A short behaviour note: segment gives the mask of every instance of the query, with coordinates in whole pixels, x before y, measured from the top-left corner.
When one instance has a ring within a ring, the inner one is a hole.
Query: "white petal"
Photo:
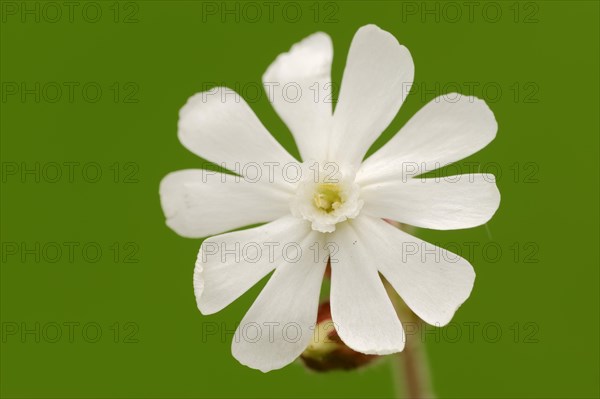
[[[332,117],[331,86],[331,67],[333,56],[333,49],[330,37],[326,33],[318,32],[294,45],[289,52],[279,55],[269,67],[263,77],[263,82],[268,96],[276,111],[293,133],[301,155],[304,160],[312,159],[319,161],[325,160],[328,139]]]
[[[159,190],[162,208],[167,220],[167,225],[180,235],[192,238],[199,238],[252,224],[269,222],[289,213],[289,204],[292,194],[276,184],[262,183],[251,183],[239,177],[203,170],[182,170],[168,174],[162,179]]]
[[[378,151],[365,161],[358,172],[357,181],[363,185],[393,177],[413,177],[460,160],[480,150],[494,139],[498,126],[492,112],[484,101],[474,97],[453,93],[435,98],[413,116],[397,134]]]
[[[333,130],[329,150],[329,161],[358,166],[370,146],[394,118],[409,91],[413,81],[414,67],[410,53],[406,47],[400,45],[394,36],[374,25],[369,25],[359,29],[353,39],[349,52],[340,90],[339,98],[334,113]]]
[[[194,275],[194,288],[199,310],[204,314],[211,314],[219,311],[231,303],[284,261],[284,256],[288,256],[281,248],[288,243],[296,243],[306,238],[311,232],[309,225],[303,220],[290,216],[286,216],[271,223],[255,228],[220,235],[209,238],[203,242],[196,264]]]
[[[370,260],[390,283],[406,303],[421,319],[430,324],[440,326],[446,325],[459,307],[469,296],[473,287],[475,273],[471,265],[464,259],[457,255],[423,241],[400,230],[381,220],[365,216],[357,219],[354,224],[364,240],[363,245],[367,247],[370,255]]]
[[[321,247],[322,234],[313,232],[302,241],[296,241],[302,250],[281,263],[240,324],[232,343],[232,354],[240,363],[265,372],[283,367],[298,357],[308,345],[313,336],[314,327],[316,322],[320,290],[326,264],[324,255],[321,259],[315,259],[315,253],[309,248],[317,243]]]
[[[336,246],[337,252],[330,248],[331,254],[331,267],[332,271],[331,282],[330,301],[332,320],[339,335],[343,342],[355,351],[367,354],[387,354],[401,351],[404,347],[404,331],[391,302],[386,292],[372,258],[371,240],[364,235],[368,233],[355,228],[355,222],[363,217],[359,215],[357,219],[340,224],[332,236],[332,244]]]
[[[414,226],[442,230],[470,228],[484,224],[489,221],[499,207],[500,201],[500,193],[496,185],[494,175],[488,174],[466,174],[437,178],[414,178],[403,181],[401,179],[372,184],[362,188],[361,197],[364,201],[363,212],[377,217],[390,219]]]
[[[178,130],[179,139],[184,146],[197,155],[233,171],[243,170],[246,165],[257,163],[262,166],[266,162],[275,162],[282,165],[291,162],[296,162],[263,126],[252,110],[239,94],[232,90],[224,87],[215,88],[192,96],[180,111]]]

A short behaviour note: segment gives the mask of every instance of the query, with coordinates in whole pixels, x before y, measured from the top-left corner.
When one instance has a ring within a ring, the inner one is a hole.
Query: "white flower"
[[[198,307],[203,314],[212,314],[224,308],[272,271],[276,270],[242,321],[232,343],[232,353],[242,364],[265,371],[281,368],[296,359],[311,341],[327,258],[331,256],[331,314],[340,338],[352,349],[367,354],[388,354],[404,350],[404,332],[378,273],[382,273],[411,309],[427,323],[439,326],[446,325],[471,292],[476,274],[468,261],[414,237],[386,223],[383,218],[425,228],[443,230],[468,228],[487,223],[499,206],[500,195],[492,175],[464,174],[450,178],[422,178],[416,176],[462,159],[485,147],[495,136],[498,124],[485,102],[473,97],[458,95],[441,96],[426,105],[382,148],[363,162],[367,150],[396,115],[412,84],[414,68],[410,52],[388,33],[373,25],[360,28],[351,43],[335,113],[332,109],[330,75],[333,53],[331,40],[325,33],[314,33],[277,58],[262,78],[271,103],[293,134],[304,162],[300,164],[267,132],[245,101],[227,89],[219,88],[193,96],[181,110],[177,134],[184,146],[199,156],[237,172],[240,176],[189,169],[168,174],[161,183],[160,195],[168,226],[185,237],[205,237],[253,224],[267,223],[258,227],[217,235],[204,241],[194,271],[194,286]]]

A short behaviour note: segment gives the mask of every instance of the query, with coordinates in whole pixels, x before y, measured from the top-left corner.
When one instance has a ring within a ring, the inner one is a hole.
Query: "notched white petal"
[[[331,253],[331,267],[332,271],[330,299],[332,319],[339,336],[345,344],[354,350],[362,353],[383,355],[403,351],[405,338],[403,329],[393,306],[387,294],[372,258],[375,248],[368,248],[372,244],[362,237],[369,232],[359,230],[362,215],[354,220],[341,224],[329,238],[337,251]]]
[[[320,289],[326,265],[326,257],[315,258],[314,253],[311,249],[318,245],[322,248],[322,234],[312,231],[306,238],[296,242],[301,249],[299,256],[282,260],[271,278],[237,328],[232,345],[232,354],[242,364],[265,372],[281,368],[294,361],[305,349],[313,337],[314,327],[316,323]]]
[[[361,196],[365,200],[364,213],[377,217],[389,219],[419,227],[444,230],[471,228],[487,223],[496,212],[500,204],[500,193],[496,184],[495,176],[491,174],[466,174],[462,175],[428,178],[392,179],[362,187]]]
[[[253,224],[269,222],[289,213],[289,204],[292,194],[282,189],[277,184],[259,183],[252,183],[234,176],[217,173],[205,170],[181,170],[167,175],[161,182],[159,190],[161,202],[167,225],[181,236],[192,238],[199,238]]]
[[[180,111],[178,126],[178,135],[181,142],[184,146],[197,155],[231,170],[235,170],[237,165],[246,165],[252,163],[276,162],[282,165],[291,162],[296,162],[264,127],[245,100],[237,93],[231,89],[224,87],[216,87],[207,91],[196,94],[190,98]]]
[[[394,118],[408,93],[414,77],[414,66],[411,55],[407,48],[399,44],[393,35],[373,25],[368,25],[359,29],[353,38],[348,56],[333,120],[333,129],[329,147],[329,160],[345,163],[358,167],[368,149]]]
[[[299,79],[307,77],[312,78],[328,78],[330,73],[331,64],[333,57],[333,48],[331,39],[325,32],[316,32],[297,43],[292,46],[289,52],[280,54],[268,68],[263,77],[263,82],[275,82],[281,79]]]
[[[446,250],[412,236],[379,219],[362,216],[354,222],[371,263],[381,272],[411,309],[422,319],[430,325],[443,326],[449,323],[457,310],[469,296],[472,290],[475,278],[473,267],[463,258]]]
[[[307,223],[300,219],[288,215],[262,226],[245,230],[232,232],[208,238],[203,242],[196,261],[195,281],[194,285],[198,307],[203,314],[211,314],[221,310],[235,300],[274,269],[285,261],[286,252],[281,248],[287,243],[293,245],[305,239],[311,232]]]
[[[484,100],[457,93],[448,93],[432,100],[414,115],[391,140],[362,164],[356,179],[362,186],[392,179],[408,179],[439,168],[465,158],[482,149],[495,138],[498,125],[493,113]]]
[[[289,52],[279,55],[269,67],[263,77],[263,82],[267,96],[278,114],[289,128],[294,136],[303,160],[316,159],[325,159],[332,117],[331,85],[331,67],[333,56],[333,46],[330,38],[326,33],[318,32],[293,45]]]

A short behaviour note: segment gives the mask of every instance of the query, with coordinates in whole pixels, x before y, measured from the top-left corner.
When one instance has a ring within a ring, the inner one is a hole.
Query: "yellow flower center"
[[[337,209],[341,206],[343,202],[340,193],[340,189],[339,185],[331,183],[323,183],[318,185],[316,189],[313,197],[314,203],[317,208],[329,213]]]

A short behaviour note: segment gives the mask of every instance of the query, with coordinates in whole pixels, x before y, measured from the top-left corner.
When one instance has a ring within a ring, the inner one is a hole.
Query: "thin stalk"
[[[410,330],[411,334],[407,334],[404,350],[394,356],[394,376],[397,399],[416,399],[435,398],[432,389],[431,378],[424,344],[421,339],[420,329],[422,328],[422,321],[407,307],[386,280],[385,285],[400,320],[404,323],[405,327],[410,327],[410,329],[405,328],[405,332]]]
[[[426,354],[425,346],[421,339],[422,335],[420,333],[423,323],[408,307],[389,283],[384,278],[384,284],[398,316],[405,326],[405,331],[410,331],[406,336],[405,347],[403,351],[395,355],[393,366],[396,395],[397,399],[416,399],[435,398],[432,388],[430,370]],[[407,232],[412,233],[410,226],[387,220],[391,224]]]

